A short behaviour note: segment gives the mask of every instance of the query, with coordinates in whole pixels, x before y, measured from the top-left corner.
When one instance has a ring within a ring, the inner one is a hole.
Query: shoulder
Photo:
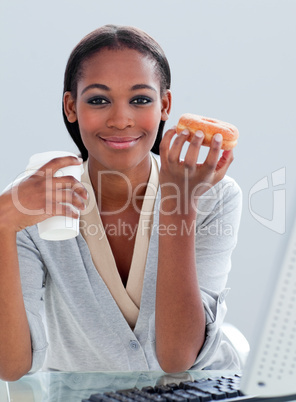
[[[213,187],[213,192],[218,194],[225,199],[228,198],[232,199],[234,197],[238,199],[242,199],[242,192],[240,187],[238,183],[231,177],[226,175],[225,177],[214,186]]]
[[[212,187],[201,196],[198,203],[198,207],[197,222],[200,224],[205,224],[216,219],[223,219],[223,221],[239,222],[242,209],[242,192],[240,187],[234,179],[226,175],[224,178]]]

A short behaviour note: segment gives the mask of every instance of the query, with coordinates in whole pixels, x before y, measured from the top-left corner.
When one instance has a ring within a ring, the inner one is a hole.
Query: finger
[[[77,181],[77,182],[74,186],[72,190],[74,191],[85,200],[88,200],[89,196],[87,191],[83,184],[81,182]]]
[[[65,194],[73,194],[73,197],[77,197],[82,200],[83,204],[87,199],[88,201],[88,193],[84,186],[72,176],[67,176],[69,177],[63,177],[55,180],[54,183],[56,183],[52,187],[56,194]],[[66,202],[64,199],[61,201]]]
[[[218,171],[222,171],[226,173],[231,163],[233,162],[234,158],[233,151],[231,150],[226,150],[228,151],[223,151],[222,155],[217,164],[216,170]]]
[[[78,219],[80,214],[78,210],[74,208],[71,204],[64,204],[59,203],[55,204],[55,212],[51,215],[57,216],[61,216],[70,217],[76,219]]]
[[[61,191],[57,191],[55,199],[56,203],[65,203],[73,205],[76,208],[80,210],[84,210],[86,207],[85,200],[74,191],[68,190],[63,190]]]
[[[221,134],[219,133],[218,133],[213,136],[211,143],[210,149],[206,159],[204,163],[210,170],[215,170],[219,159],[222,142],[223,138]]]
[[[168,130],[164,135],[160,143],[159,149],[162,162],[166,161],[168,157],[168,154],[170,147],[171,142],[173,137],[176,133],[176,127],[172,127],[174,128]]]
[[[178,135],[174,141],[168,153],[168,160],[170,163],[174,163],[179,162],[180,158],[180,155],[184,144],[189,137],[189,131],[190,130],[186,129],[179,134]]]
[[[84,162],[81,158],[73,156],[68,156],[64,157],[58,157],[53,159],[42,166],[39,170],[43,171],[47,171],[48,169],[52,169],[52,175],[53,175],[60,169],[64,167],[75,165],[80,165]]]
[[[191,141],[184,159],[184,166],[188,168],[191,168],[196,166],[197,161],[200,150],[204,136],[203,132],[201,130],[197,130],[193,137]]]
[[[72,176],[64,176],[60,177],[55,177],[51,178],[53,184],[51,185],[57,187],[60,189],[64,188],[65,189],[71,189],[76,192],[84,198],[86,199],[88,198],[88,194],[86,189],[82,183]]]

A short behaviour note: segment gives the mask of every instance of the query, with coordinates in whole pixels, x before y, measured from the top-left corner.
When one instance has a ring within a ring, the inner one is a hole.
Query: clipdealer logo
[[[274,171],[271,175],[271,180],[267,175],[260,180],[250,189],[249,193],[248,202],[249,210],[252,216],[261,224],[271,230],[275,232],[280,234],[284,234],[286,229],[286,191],[283,187],[286,183],[286,168],[284,167]],[[270,201],[272,206],[272,215],[271,220],[255,212],[252,207],[252,198],[256,193],[272,190],[272,197]]]

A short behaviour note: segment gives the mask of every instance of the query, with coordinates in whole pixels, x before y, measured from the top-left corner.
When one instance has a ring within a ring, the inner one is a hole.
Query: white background
[[[284,168],[287,188],[293,184],[296,161],[296,113],[295,109],[296,75],[296,2],[292,0],[231,0],[221,1],[181,0],[117,1],[83,0],[55,0],[45,2],[41,0],[2,0],[0,4],[1,97],[0,114],[1,151],[0,168],[0,189],[4,187],[24,170],[29,158],[33,153],[51,150],[77,151],[64,126],[61,113],[61,105],[64,67],[71,50],[81,38],[92,30],[106,23],[111,23],[138,26],[153,36],[163,47],[170,62],[172,73],[173,108],[167,127],[176,124],[180,113],[191,112],[221,119],[235,124],[240,130],[239,144],[235,150],[235,160],[229,171],[230,175],[235,178],[243,190],[244,202],[239,241],[233,257],[233,266],[229,281],[231,291],[227,297],[229,310],[227,320],[233,323],[251,340],[255,333],[258,310],[265,297],[283,236],[268,228],[254,217],[252,212],[272,221],[273,213],[273,194],[271,188],[256,193],[252,198],[251,209],[248,204],[250,192],[255,184],[265,177],[270,181],[272,172]],[[287,196],[287,205],[292,206],[289,190]],[[284,210],[285,204],[279,206]]]

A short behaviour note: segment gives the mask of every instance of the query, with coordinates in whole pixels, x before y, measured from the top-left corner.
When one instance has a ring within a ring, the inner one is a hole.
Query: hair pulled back
[[[155,68],[159,76],[161,93],[170,88],[171,79],[170,68],[164,52],[157,42],[145,32],[135,27],[112,25],[105,25],[93,31],[83,38],[73,50],[67,62],[64,78],[64,84],[63,95],[66,91],[70,91],[75,101],[76,99],[78,82],[83,73],[83,63],[104,48],[112,50],[118,50],[126,48],[137,50],[139,52],[155,61]],[[82,141],[80,132],[78,122],[70,123],[67,118],[64,111],[64,103],[63,105],[63,118],[68,131],[81,153],[83,160],[88,159],[88,152]],[[159,154],[159,147],[165,122],[161,120],[156,139],[151,152]]]

